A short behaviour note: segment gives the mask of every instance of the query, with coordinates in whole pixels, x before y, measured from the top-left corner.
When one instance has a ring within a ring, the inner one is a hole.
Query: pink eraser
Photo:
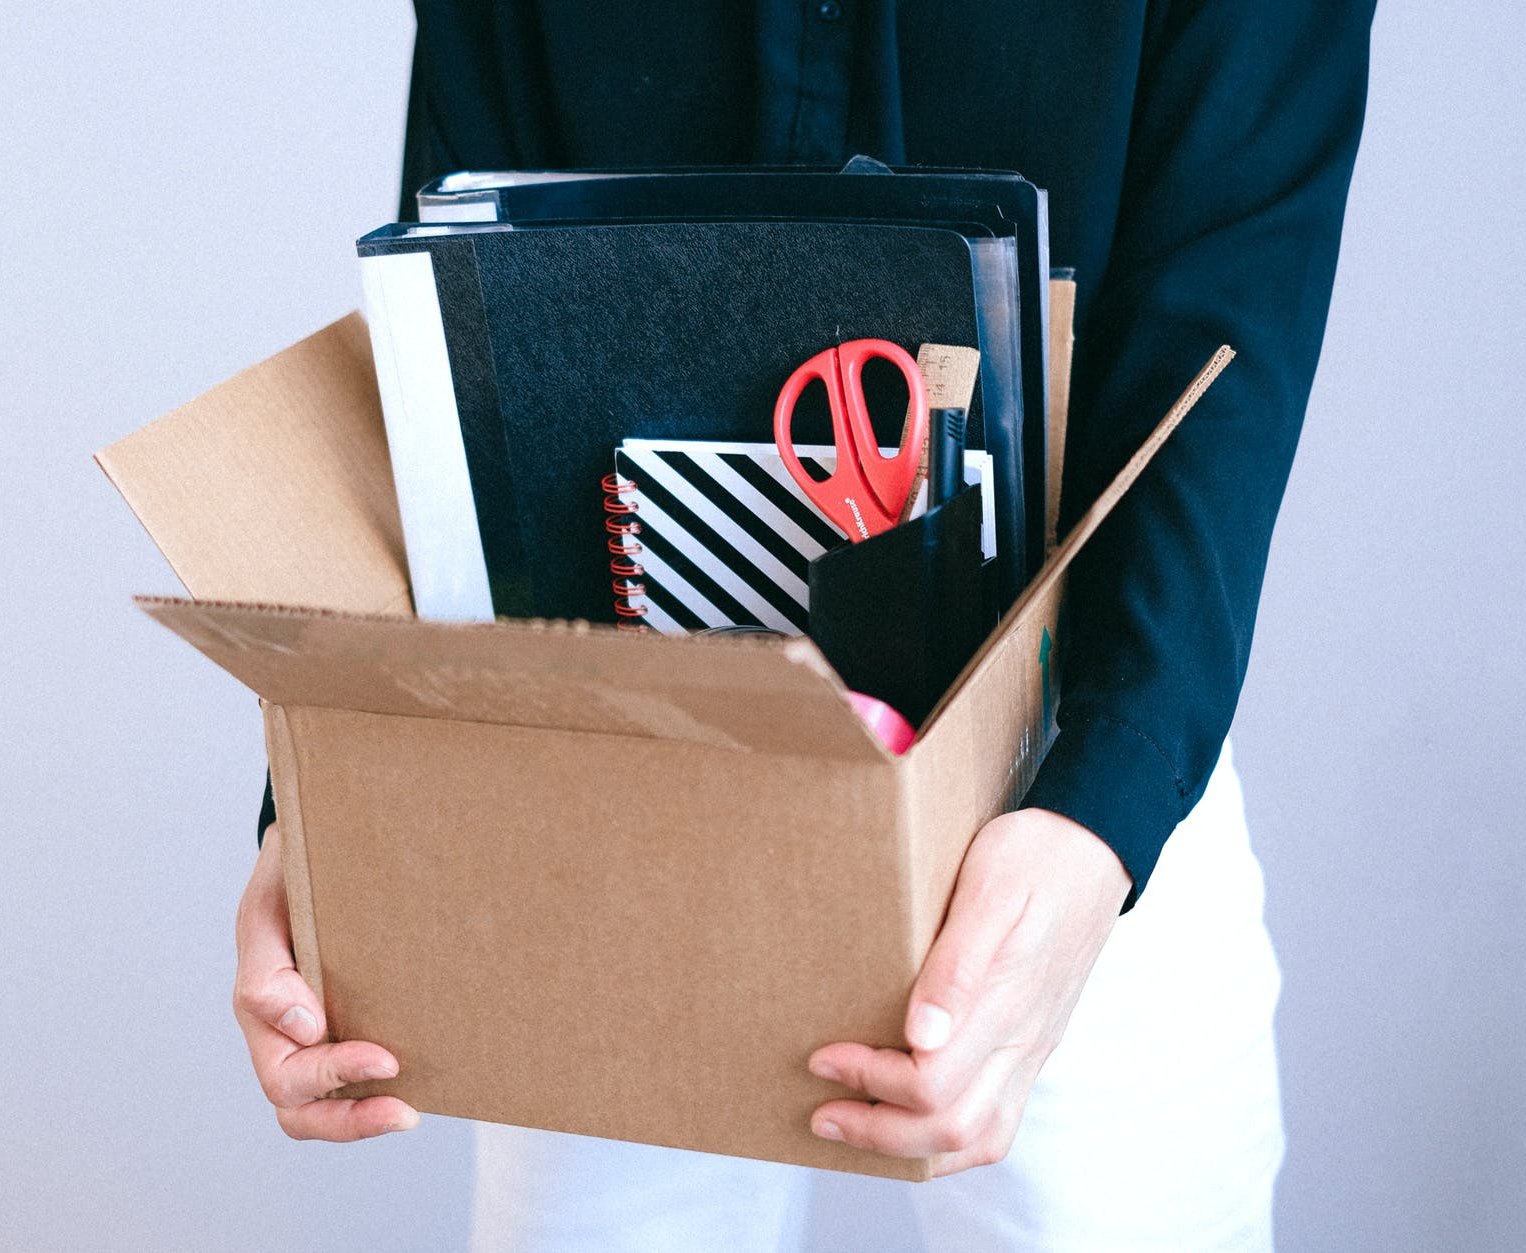
[[[915,736],[915,729],[899,712],[884,702],[859,692],[849,691],[848,696],[850,704],[866,724],[895,755],[901,755],[908,749]]]

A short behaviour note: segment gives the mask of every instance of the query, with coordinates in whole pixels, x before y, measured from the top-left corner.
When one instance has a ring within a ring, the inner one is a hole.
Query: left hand
[[[1057,1043],[1132,883],[1116,854],[1086,827],[1050,810],[1029,809],[1000,815],[978,832],[961,867],[948,915],[912,990],[904,1029],[911,1052],[852,1043],[831,1043],[810,1055],[810,1072],[861,1092],[871,1100],[834,1099],[819,1107],[810,1120],[814,1134],[896,1157],[935,1156],[934,1174],[943,1175],[1002,1160],[1014,1140],[1032,1084]]]

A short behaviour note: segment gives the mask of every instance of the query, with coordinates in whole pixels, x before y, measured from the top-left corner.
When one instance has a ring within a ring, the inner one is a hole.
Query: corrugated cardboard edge
[[[1166,413],[1149,436],[1080,519],[947,690],[919,732],[918,741],[924,740],[939,721],[942,713],[1012,637],[1028,606],[1042,598],[1063,576],[1074,557],[1087,542],[1123,495],[1127,492],[1176,427],[1233,358],[1235,351],[1225,344],[1216,351]]]
[[[289,707],[308,706],[712,744],[718,747],[894,765],[896,758],[849,707],[841,680],[814,644],[804,638],[635,636],[610,625],[574,621],[501,619],[485,623],[455,623],[295,608],[139,596],[138,606],[268,702]]]
[[[178,551],[171,551],[156,538],[145,509],[140,505],[138,495],[128,477],[118,466],[115,444],[94,453],[92,458],[127,505],[134,517],[153,541],[177,578],[183,586],[190,590],[190,579],[194,577],[186,562],[180,558]]]
[[[1076,297],[1075,279],[1051,279],[1049,286],[1050,302],[1049,340],[1048,348],[1050,369],[1048,404],[1048,454],[1046,502],[1046,554],[1054,551],[1058,542],[1058,526],[1070,390],[1070,377],[1074,343],[1074,313]]]
[[[293,949],[299,971],[317,996],[320,1004],[325,1004],[310,868],[302,813],[296,751],[285,708],[261,701],[264,714],[267,751],[282,843],[282,860]]]

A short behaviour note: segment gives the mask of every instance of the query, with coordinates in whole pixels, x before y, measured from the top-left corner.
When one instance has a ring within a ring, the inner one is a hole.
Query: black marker
[[[952,498],[963,485],[963,465],[967,414],[964,408],[931,409],[928,439],[928,508],[932,509]]]

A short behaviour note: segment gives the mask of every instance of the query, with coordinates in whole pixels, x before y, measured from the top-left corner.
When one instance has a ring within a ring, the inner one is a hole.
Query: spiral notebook
[[[615,621],[624,628],[674,634],[730,625],[762,626],[788,634],[805,633],[809,605],[808,572],[811,561],[845,542],[845,536],[817,510],[786,470],[774,443],[628,439],[614,450],[615,472],[603,478],[605,523]],[[983,557],[995,556],[994,471],[990,452],[968,451],[965,459],[964,482],[981,487]],[[824,477],[835,469],[836,453],[831,445],[801,445],[796,450],[807,469]]]

